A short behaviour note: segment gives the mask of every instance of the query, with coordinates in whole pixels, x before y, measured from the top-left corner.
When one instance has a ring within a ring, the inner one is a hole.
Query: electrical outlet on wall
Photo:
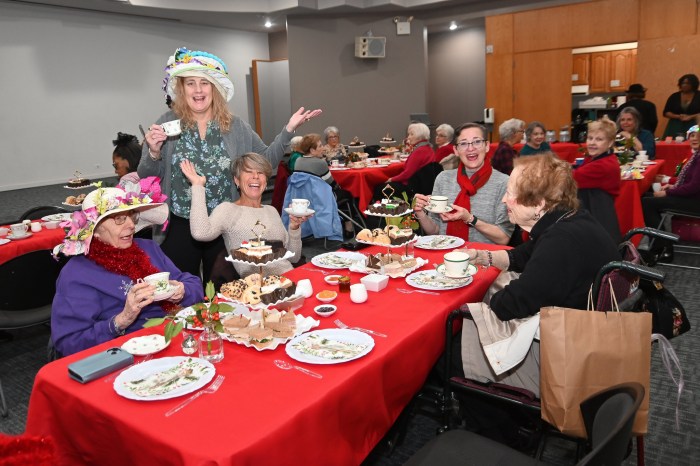
[[[492,44],[488,44],[490,45],[486,45],[486,54],[492,54],[494,53],[494,49]]]

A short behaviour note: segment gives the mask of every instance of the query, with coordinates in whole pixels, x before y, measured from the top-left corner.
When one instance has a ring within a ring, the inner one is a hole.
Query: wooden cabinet
[[[596,52],[572,55],[573,59],[572,68],[572,85],[583,84],[589,84],[589,93],[623,92],[636,78],[636,49],[627,49],[604,52]],[[578,75],[578,80],[573,80],[574,75]]]
[[[584,85],[589,84],[590,64],[590,54],[574,54],[573,57],[572,85]]]

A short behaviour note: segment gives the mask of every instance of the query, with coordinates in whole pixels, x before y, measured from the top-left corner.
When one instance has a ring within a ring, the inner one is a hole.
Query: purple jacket
[[[694,198],[700,198],[700,152],[696,152],[687,163],[688,165],[683,182],[682,184],[667,190],[667,194],[671,196]]]
[[[77,256],[70,259],[61,272],[57,282],[52,308],[51,327],[52,339],[56,349],[65,356],[110,340],[117,336],[110,329],[110,319],[124,309],[126,292],[133,282],[126,276],[112,273],[83,256]],[[136,238],[134,241],[144,250],[157,270],[170,272],[170,279],[182,282],[185,287],[185,297],[179,304],[185,307],[203,300],[203,287],[200,279],[188,273],[179,271],[155,242]],[[146,319],[164,316],[163,310],[158,303],[153,303],[143,309],[139,316],[125,331],[130,333],[141,329]]]

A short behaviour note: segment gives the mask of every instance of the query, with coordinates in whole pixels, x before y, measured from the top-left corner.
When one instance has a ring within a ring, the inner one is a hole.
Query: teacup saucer
[[[472,275],[476,274],[477,268],[473,264],[469,264],[467,270],[467,275],[450,275],[446,273],[445,266],[444,264],[439,264],[436,269],[437,273],[444,276],[448,278],[457,279],[465,279]]]
[[[6,244],[10,242],[10,240],[5,238],[0,238],[0,245],[2,245]]]
[[[284,211],[290,215],[298,217],[305,217],[313,215],[316,212],[312,209],[307,208],[307,210],[303,213],[295,213],[292,208],[285,208]]]
[[[154,302],[157,301],[161,301],[170,298],[175,292],[177,288],[177,286],[173,285],[169,285],[168,289],[164,290],[166,291],[158,292],[154,293]]]
[[[25,234],[20,236],[16,236],[11,233],[9,233],[6,237],[7,239],[14,240],[20,240],[28,238],[34,235],[33,234],[33,233],[28,232]]]
[[[451,206],[446,206],[442,209],[430,209],[426,207],[423,209],[432,213],[440,214],[443,213],[447,213],[452,211],[455,209]]]

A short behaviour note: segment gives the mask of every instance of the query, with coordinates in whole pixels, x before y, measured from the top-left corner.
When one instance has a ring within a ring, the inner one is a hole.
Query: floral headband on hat
[[[174,54],[168,60],[165,70],[165,76],[162,88],[173,101],[176,97],[175,92],[175,82],[177,77],[203,77],[212,83],[226,100],[230,101],[234,94],[234,87],[227,70],[225,63],[218,57],[212,54],[200,51],[191,51],[183,47],[176,49]]]
[[[136,183],[127,183],[125,187],[102,188],[100,183],[96,183],[97,189],[87,194],[82,204],[82,209],[72,213],[70,221],[61,222],[61,227],[69,229],[63,242],[54,248],[53,252],[54,256],[61,254],[68,256],[88,253],[94,231],[101,221],[110,215],[121,212],[125,212],[138,209],[141,214],[134,230],[139,231],[148,226],[166,223],[168,216],[168,206],[164,203],[167,197],[161,193],[158,177],[147,177]]]

